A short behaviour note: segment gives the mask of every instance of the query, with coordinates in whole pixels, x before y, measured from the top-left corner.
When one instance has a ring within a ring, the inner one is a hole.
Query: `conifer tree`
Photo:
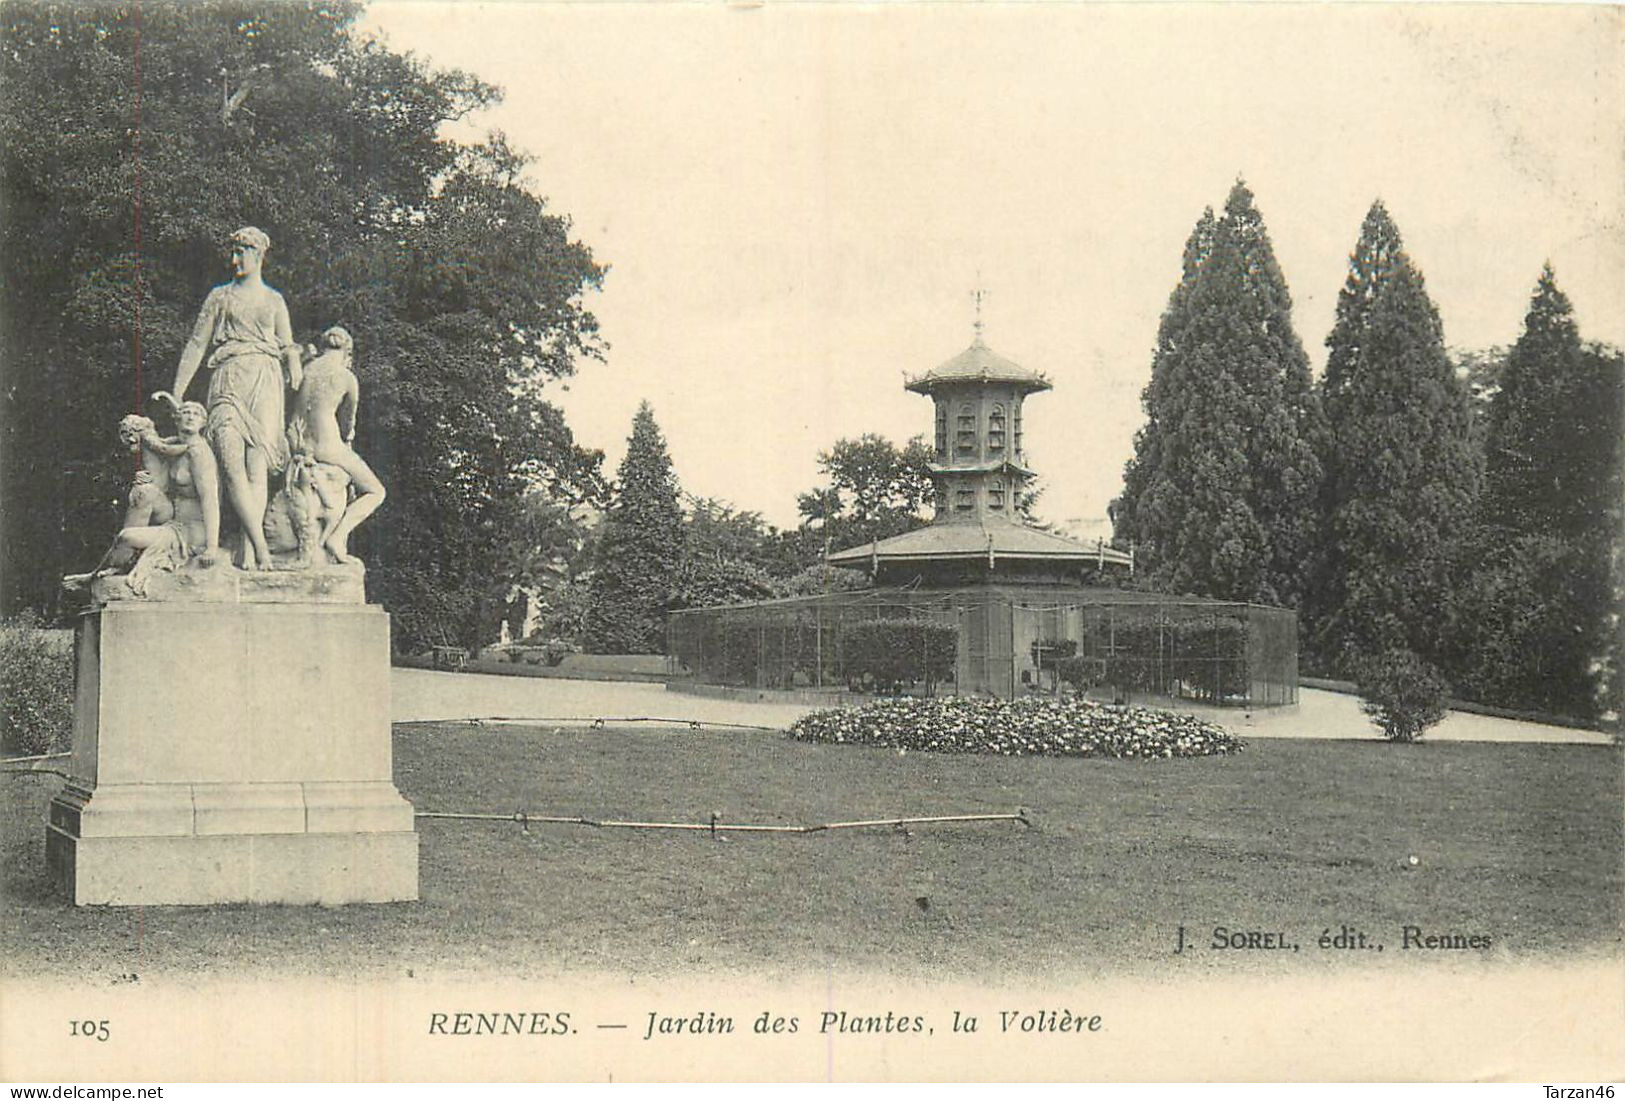
[[[635,415],[627,452],[618,470],[614,496],[597,539],[584,636],[586,650],[597,653],[662,653],[665,649],[664,618],[683,551],[684,537],[678,485],[666,445],[648,403],[643,401]]]
[[[1604,495],[1616,459],[1609,444],[1618,442],[1617,414],[1588,402],[1594,370],[1585,353],[1569,300],[1557,286],[1549,263],[1539,276],[1520,338],[1511,350],[1500,379],[1500,389],[1491,403],[1486,454],[1485,516],[1491,522],[1512,532],[1553,534],[1567,539],[1596,533],[1608,503]],[[1598,439],[1612,427],[1611,439]]]
[[[1166,589],[1231,599],[1296,604],[1304,583],[1303,565],[1311,545],[1321,471],[1316,444],[1324,429],[1305,354],[1292,328],[1290,296],[1251,192],[1238,181],[1217,220],[1206,211],[1187,242],[1181,280],[1161,321],[1151,381],[1143,397],[1148,419],[1125,475],[1125,492],[1114,510],[1123,537],[1133,540],[1154,584]]]
[[[1338,420],[1337,404],[1348,388],[1355,371],[1372,308],[1379,291],[1401,261],[1404,243],[1382,200],[1374,201],[1363,222],[1355,250],[1350,258],[1349,273],[1339,294],[1334,325],[1326,340],[1328,356],[1322,387],[1323,406],[1329,421]]]
[[[1329,343],[1337,371],[1328,371],[1326,404],[1331,413],[1327,490],[1324,496],[1329,599],[1317,624],[1320,653],[1339,671],[1348,674],[1394,650],[1410,650],[1432,664],[1441,660],[1452,539],[1471,516],[1479,468],[1473,448],[1469,396],[1445,353],[1442,327],[1421,276],[1404,251],[1397,231],[1379,203],[1365,221]]]
[[[1462,694],[1485,702],[1587,718],[1618,706],[1618,637],[1613,556],[1622,510],[1622,442],[1625,438],[1625,360],[1606,349],[1583,347],[1570,304],[1547,264],[1539,276],[1519,340],[1508,353],[1488,414],[1485,491],[1478,525],[1460,549],[1460,572],[1469,579],[1453,601],[1456,676]]]
[[[1301,624],[1311,667],[1337,668],[1343,643],[1341,611],[1346,599],[1347,562],[1340,542],[1334,535],[1334,518],[1340,506],[1342,452],[1336,443],[1337,434],[1346,417],[1345,403],[1364,347],[1373,305],[1399,263],[1408,263],[1399,232],[1380,198],[1373,202],[1363,221],[1343,288],[1339,292],[1334,325],[1327,337],[1328,357],[1321,385],[1321,399],[1329,430],[1322,456],[1325,471],[1319,505],[1320,537],[1309,566],[1315,579],[1306,598]]]
[[[1165,428],[1163,421],[1171,401],[1167,388],[1170,375],[1176,373],[1175,362],[1183,344],[1181,339],[1190,321],[1189,300],[1198,271],[1211,252],[1216,223],[1212,207],[1206,207],[1183,248],[1181,281],[1176,285],[1160,321],[1152,366],[1152,376],[1141,398],[1147,421],[1135,435],[1135,453],[1125,466],[1124,492],[1111,506],[1114,533],[1120,541],[1136,541],[1142,561],[1155,560],[1157,551],[1148,544],[1153,532],[1139,523],[1139,508],[1161,468]]]

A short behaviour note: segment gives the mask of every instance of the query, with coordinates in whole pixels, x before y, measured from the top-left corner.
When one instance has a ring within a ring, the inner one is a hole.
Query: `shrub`
[[[1420,738],[1427,728],[1439,722],[1446,715],[1449,688],[1439,670],[1409,650],[1394,649],[1367,663],[1360,672],[1359,689],[1363,709],[1392,741],[1410,742]]]
[[[43,630],[31,613],[0,624],[0,746],[6,755],[35,755],[68,750],[71,746],[74,698],[74,676],[71,638],[62,633]]]
[[[1108,705],[1078,697],[1026,697],[1010,701],[964,696],[881,700],[856,709],[817,710],[791,725],[791,736],[801,741],[878,746],[907,750],[1011,756],[1071,756],[1145,759],[1220,755],[1239,751],[1245,745],[1218,725],[1186,714],[1145,708]]]
[[[1053,664],[1058,680],[1081,692],[1096,688],[1107,683],[1105,659],[1086,656],[1069,656],[1056,660]]]
[[[1090,623],[1077,664],[1056,663],[1059,677],[1081,689],[1109,685],[1121,692],[1176,695],[1219,703],[1250,690],[1252,672],[1249,661],[1247,625],[1228,618],[1166,619],[1127,615]]]
[[[757,685],[762,651],[765,645],[762,624],[746,619],[736,620],[724,619],[717,625],[708,656],[716,673],[724,683]]]
[[[876,619],[849,624],[841,633],[844,673],[850,685],[880,691],[894,691],[908,684],[923,683],[927,693],[941,680],[949,679],[953,671],[956,653],[957,633],[954,627],[922,620],[900,619]]]
[[[1608,647],[1609,565],[1606,549],[1575,545],[1553,535],[1510,536],[1503,532],[1478,530],[1463,536],[1463,557],[1470,581],[1457,587],[1450,597],[1446,651],[1441,656],[1459,697],[1497,706],[1546,712],[1584,721],[1594,720],[1608,705],[1601,693],[1604,655]]]

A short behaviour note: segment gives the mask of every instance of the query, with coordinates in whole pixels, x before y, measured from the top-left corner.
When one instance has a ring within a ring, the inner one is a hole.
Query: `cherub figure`
[[[339,511],[318,478],[313,487],[321,496],[324,519],[320,542],[334,560],[343,564],[359,561],[348,553],[348,539],[353,530],[383,503],[386,489],[368,465],[352,449],[359,398],[359,383],[350,366],[353,341],[347,330],[335,325],[321,336],[325,351],[305,366],[287,431],[292,452],[307,452],[317,463],[330,464],[347,473],[358,495]]]
[[[307,448],[295,447],[291,451],[283,488],[272,498],[266,513],[264,533],[273,555],[294,552],[291,560],[273,559],[290,568],[305,568],[315,564],[317,553],[326,562],[329,554],[321,544],[337,525],[349,503],[350,476],[338,466],[318,462]]]
[[[138,596],[145,595],[147,581],[156,570],[174,570],[196,554],[201,565],[212,566],[218,559],[220,510],[218,466],[209,443],[202,435],[208,416],[205,406],[195,402],[177,403],[165,392],[154,396],[175,408],[178,435],[162,438],[149,418],[128,416],[120,424],[120,435],[128,444],[132,438],[142,451],[143,468],[132,491],[126,521],[108,552],[93,572],[64,578],[65,586],[76,589],[98,575],[116,573],[134,558],[129,574],[129,591]]]
[[[138,456],[141,466],[134,478],[129,495],[123,527],[157,526],[169,522],[174,517],[174,507],[169,497],[169,462],[157,449],[143,446],[143,441],[150,436],[157,440],[156,426],[150,418],[131,413],[121,420],[118,433],[121,442],[129,452]]]

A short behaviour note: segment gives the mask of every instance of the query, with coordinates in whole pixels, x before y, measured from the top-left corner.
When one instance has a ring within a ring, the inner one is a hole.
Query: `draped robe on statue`
[[[228,426],[236,430],[250,448],[257,448],[265,455],[268,469],[274,473],[286,467],[289,452],[284,429],[284,383],[281,366],[284,349],[292,344],[291,325],[284,301],[278,293],[265,287],[261,293],[249,293],[232,283],[215,288],[203,303],[193,337],[203,337],[209,350],[206,365],[211,372],[206,403],[209,411],[206,433],[218,449],[221,431]]]

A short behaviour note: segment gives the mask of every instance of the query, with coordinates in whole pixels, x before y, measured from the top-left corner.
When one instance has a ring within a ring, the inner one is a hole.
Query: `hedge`
[[[1233,620],[1207,619],[1164,621],[1133,619],[1088,624],[1079,654],[1054,661],[1058,679],[1081,691],[1107,685],[1121,691],[1187,696],[1221,702],[1227,695],[1244,694],[1252,687],[1247,624]]]
[[[840,633],[843,671],[848,684],[855,689],[884,692],[895,691],[912,684],[922,684],[928,695],[938,682],[952,677],[957,649],[956,627],[922,620],[889,618],[863,621],[847,625]]]
[[[70,750],[71,746],[74,698],[73,642],[69,633],[43,630],[29,613],[22,617],[0,623],[0,747],[7,756],[29,756]]]

